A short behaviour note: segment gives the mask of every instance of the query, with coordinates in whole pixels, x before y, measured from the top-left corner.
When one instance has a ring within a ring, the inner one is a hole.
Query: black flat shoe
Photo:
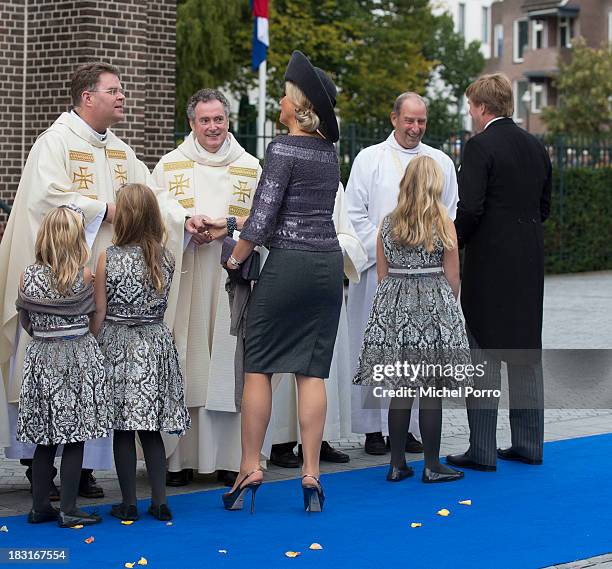
[[[261,469],[256,469],[247,474],[241,481],[235,489],[234,491],[228,492],[222,495],[222,501],[226,510],[241,510],[243,506],[244,498],[247,492],[251,491],[251,513],[254,513],[255,496],[256,492],[262,484],[262,481],[256,481],[243,485],[246,480],[252,475]]]
[[[541,465],[543,461],[540,459],[530,459],[518,453],[511,447],[505,449],[497,449],[497,454],[498,458],[505,460],[515,461],[519,461],[531,465]]]
[[[139,516],[136,505],[127,505],[123,504],[112,505],[110,513],[113,517],[115,517],[123,521],[137,521],[139,518]]]
[[[301,479],[310,478],[316,482],[316,486],[306,486],[302,485],[305,512],[322,512],[325,499],[325,497],[322,486],[319,479],[312,475],[304,474]]]
[[[188,485],[193,479],[193,469],[184,469],[178,472],[172,472],[168,471],[166,474],[166,486],[175,487],[180,487]]]
[[[373,433],[366,433],[366,436],[364,449],[367,454],[374,455],[382,455],[387,454],[388,451],[386,445],[385,440],[381,432],[377,432]]]
[[[60,511],[58,518],[58,525],[62,528],[71,528],[78,525],[83,525],[83,526],[99,524],[102,520],[102,518],[96,514],[89,514],[78,510],[71,514],[67,514]]]
[[[481,471],[492,472],[496,471],[496,466],[486,465],[481,464],[473,461],[466,453],[460,453],[462,454],[449,455],[445,458],[447,463],[460,468],[464,468]]]
[[[414,472],[411,467],[406,465],[406,466],[400,468],[394,466],[390,466],[389,470],[386,476],[386,480],[392,482],[398,482],[410,477],[414,476]]]
[[[277,466],[285,468],[299,468],[301,464],[301,460],[293,451],[293,446],[282,444],[278,445],[273,445],[270,456],[270,462]]]
[[[161,521],[168,521],[172,520],[172,514],[167,504],[162,504],[158,506],[151,504],[148,510],[148,513],[157,519]]]
[[[91,469],[82,469],[78,492],[79,496],[92,499],[104,498],[104,492],[102,488],[96,484],[96,480]]]
[[[456,481],[462,479],[464,476],[464,472],[452,469],[454,471],[449,473],[436,472],[426,467],[424,467],[422,475],[422,481],[425,483],[439,483]]]
[[[349,455],[338,450],[334,448],[326,441],[322,441],[320,455],[320,460],[333,463],[348,463],[350,459]],[[301,444],[300,449],[301,451]]]
[[[59,510],[53,508],[49,511],[43,512],[37,512],[32,509],[28,514],[27,518],[27,522],[33,524],[43,523],[53,521],[57,521],[59,514]]]
[[[422,443],[415,438],[411,433],[408,433],[405,448],[405,452],[410,453],[414,453],[416,454],[423,453],[423,447]]]

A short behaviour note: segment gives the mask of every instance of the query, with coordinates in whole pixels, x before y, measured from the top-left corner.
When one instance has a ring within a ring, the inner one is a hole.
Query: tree
[[[429,89],[431,102],[429,109],[428,127],[431,131],[445,133],[462,128],[460,112],[465,90],[472,81],[480,74],[484,67],[485,61],[480,51],[480,42],[473,41],[466,45],[463,35],[454,31],[454,24],[452,18],[447,13],[437,18],[433,41],[427,45],[425,53],[429,59],[434,60],[437,64],[430,78]]]
[[[543,118],[551,133],[592,136],[611,131],[612,124],[612,46],[603,46],[598,49],[588,48],[583,38],[574,40],[574,46],[571,51],[571,60],[567,62],[559,60],[559,73],[553,83],[558,91],[558,106],[543,109]]]
[[[240,73],[243,63],[244,53],[235,49],[232,40],[232,29],[238,25],[247,26],[242,5],[246,3],[242,0],[179,0],[177,8],[176,49],[176,107],[177,125],[185,124],[185,107],[190,96],[196,91],[206,86],[215,87],[232,80]]]

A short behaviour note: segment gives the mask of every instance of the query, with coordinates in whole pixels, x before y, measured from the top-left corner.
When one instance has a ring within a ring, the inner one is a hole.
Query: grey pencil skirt
[[[245,372],[270,374],[284,372],[322,378],[328,378],[333,353],[342,301],[343,287],[343,260],[341,251],[317,252],[272,248],[250,299],[248,308],[245,344]]]

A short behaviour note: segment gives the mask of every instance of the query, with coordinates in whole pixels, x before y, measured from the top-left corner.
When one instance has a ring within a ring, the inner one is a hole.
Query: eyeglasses
[[[96,89],[88,91],[90,92],[100,92],[107,93],[114,97],[115,97],[120,94],[124,96],[125,95],[125,91],[121,88],[110,88],[108,89]]]

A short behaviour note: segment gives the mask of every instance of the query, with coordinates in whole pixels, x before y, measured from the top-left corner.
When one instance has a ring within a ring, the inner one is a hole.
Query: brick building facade
[[[102,60],[118,66],[122,74],[121,79],[126,92],[126,121],[112,129],[133,147],[139,157],[152,169],[160,157],[174,147],[175,55],[176,0],[3,0],[0,5],[0,200],[11,205],[27,155],[38,134],[48,127],[70,105],[69,82],[71,74],[78,65],[89,61]],[[3,212],[0,220],[2,228],[7,217]]]
[[[501,0],[493,3],[491,7],[491,57],[487,62],[485,73],[503,72],[512,80],[515,94],[515,119],[530,131],[536,133],[543,133],[546,127],[541,118],[542,107],[556,105],[558,94],[552,81],[558,71],[558,62],[571,56],[572,39],[579,36],[584,38],[589,47],[598,47],[607,42],[612,42],[612,0]]]

